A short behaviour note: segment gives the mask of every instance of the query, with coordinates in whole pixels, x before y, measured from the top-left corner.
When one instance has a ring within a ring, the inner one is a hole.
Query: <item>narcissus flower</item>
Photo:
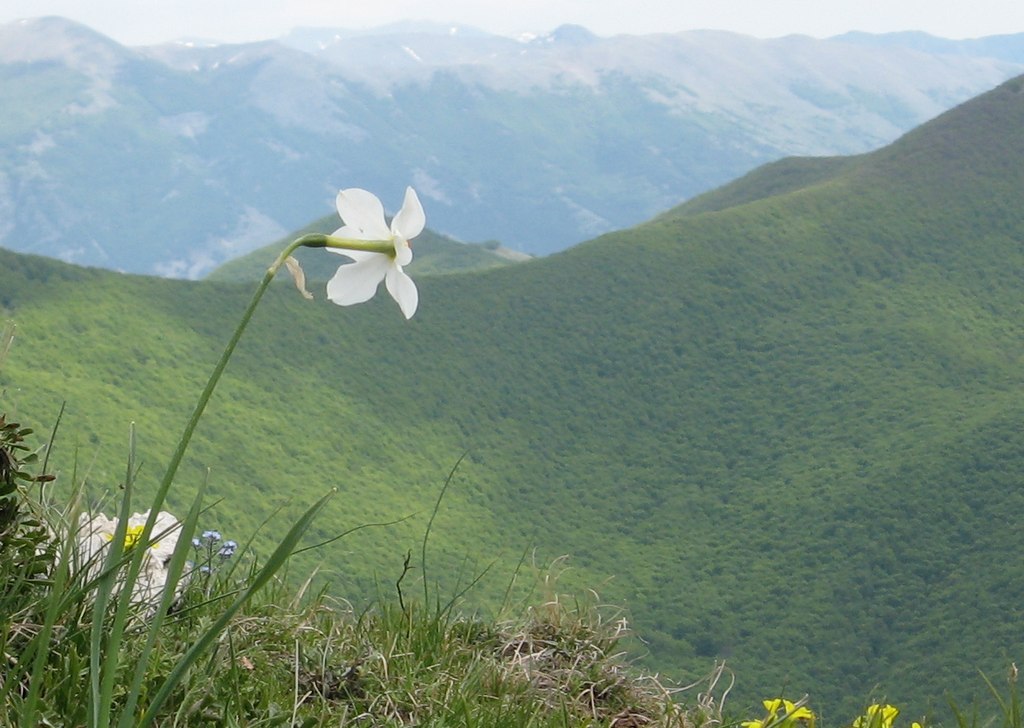
[[[333,233],[333,237],[355,240],[393,242],[393,252],[385,253],[352,250],[329,247],[329,251],[349,257],[353,263],[340,266],[327,285],[327,296],[334,303],[345,306],[363,302],[372,298],[382,280],[407,319],[412,317],[418,307],[418,291],[413,281],[402,269],[412,261],[412,251],[409,241],[421,233],[425,225],[425,214],[414,189],[407,187],[402,208],[394,217],[389,228],[385,221],[383,205],[377,197],[368,191],[357,188],[344,189],[338,193],[336,202],[339,215],[345,224]]]

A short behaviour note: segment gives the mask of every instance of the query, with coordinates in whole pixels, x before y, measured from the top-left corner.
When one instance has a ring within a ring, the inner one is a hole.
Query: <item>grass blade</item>
[[[119,517],[104,565],[104,572],[97,586],[94,604],[90,648],[90,674],[92,703],[91,724],[100,728],[109,726],[112,699],[115,680],[119,665],[121,642],[134,583],[130,567],[117,598],[118,607],[104,646],[104,637],[107,607],[118,579],[119,565],[123,553],[131,507],[131,498],[133,487],[135,452],[135,428],[133,422],[129,427],[129,446],[125,481]]]
[[[258,591],[262,588],[285,563],[314,518],[333,495],[333,490],[308,509],[292,527],[247,588],[208,630],[193,644],[164,681],[138,725],[142,727],[152,725],[159,710],[183,677],[185,673],[202,653],[223,630],[240,608]]]
[[[203,481],[196,495],[185,519],[180,525],[176,546],[169,563],[167,578],[162,591],[160,602],[153,617],[147,625],[146,641],[137,662],[132,682],[118,724],[119,728],[130,728],[134,722],[134,715],[151,654],[164,619],[170,608],[188,556],[192,538],[196,530],[199,517],[203,511],[202,504],[208,484],[208,478]]]

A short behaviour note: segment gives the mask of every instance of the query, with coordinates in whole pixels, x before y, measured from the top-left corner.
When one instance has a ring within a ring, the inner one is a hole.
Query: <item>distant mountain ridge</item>
[[[374,32],[298,31],[279,41],[224,46],[186,43],[128,49],[93,31],[60,18],[41,18],[0,26],[0,100],[7,111],[0,123],[0,246],[120,270],[193,278],[328,213],[339,186],[372,188],[391,206],[408,183],[420,190],[432,228],[462,241],[499,240],[509,248],[541,255],[596,235],[639,222],[764,163],[791,154],[845,154],[873,149],[922,121],[1024,69],[1010,50],[994,58],[985,44],[930,51],[905,47],[897,37],[872,46],[863,38],[818,40],[794,36],[765,41],[727,33],[706,32],[601,38],[575,26],[527,40],[513,40],[455,26],[400,26]],[[1024,43],[1024,35],[998,39],[1008,49]]]
[[[930,53],[987,57],[1017,63],[1024,62],[1024,46],[1020,34],[1004,34],[971,39],[954,40],[937,37],[918,31],[875,34],[860,32],[852,32],[833,37],[834,40],[876,47],[898,47]]]

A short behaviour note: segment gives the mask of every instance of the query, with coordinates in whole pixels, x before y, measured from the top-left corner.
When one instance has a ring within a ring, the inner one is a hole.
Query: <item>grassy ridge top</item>
[[[494,574],[508,575],[524,549],[534,547],[539,563],[570,553],[569,585],[598,586],[603,597],[628,605],[654,666],[684,679],[702,674],[721,656],[738,672],[737,701],[807,692],[826,714],[854,714],[876,686],[913,716],[976,683],[977,668],[996,675],[1023,649],[1016,618],[1022,595],[1019,473],[1024,471],[1023,389],[1024,251],[1024,84],[1019,78],[929,123],[886,149],[849,160],[793,161],[762,170],[648,223],[521,266],[421,280],[421,311],[405,323],[386,297],[350,310],[304,301],[283,286],[271,292],[240,348],[202,426],[184,483],[211,467],[224,530],[250,528],[277,506],[294,507],[336,484],[344,494],[320,525],[322,537],[355,525],[419,514],[387,529],[367,529],[319,553],[339,595],[357,597],[398,571],[404,551],[415,548],[440,482],[460,453],[469,452],[435,526],[436,577],[449,586],[495,558]],[[63,398],[71,400],[57,457],[67,470],[74,443],[97,485],[116,485],[126,420],[138,420],[147,475],[156,478],[199,386],[249,293],[229,283],[186,283],[116,276],[4,253],[0,262],[0,305],[21,327],[15,350],[2,373],[8,401],[26,405],[20,419],[44,426]]]

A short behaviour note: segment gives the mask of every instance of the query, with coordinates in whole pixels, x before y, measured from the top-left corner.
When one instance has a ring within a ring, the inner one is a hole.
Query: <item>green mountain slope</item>
[[[1021,570],[1024,452],[1024,330],[1024,80],[1016,79],[936,119],[877,153],[843,161],[793,161],[767,169],[646,224],[525,265],[422,280],[420,312],[406,323],[386,296],[352,310],[304,300],[283,285],[270,291],[212,404],[181,482],[185,491],[210,468],[221,531],[249,529],[280,507],[291,513],[330,486],[342,491],[318,526],[323,538],[353,526],[417,514],[399,525],[357,532],[317,553],[338,594],[358,600],[395,577],[407,550],[414,550],[444,474],[464,451],[468,453],[435,525],[430,574],[450,589],[495,559],[481,593],[499,595],[524,548],[541,565],[568,553],[565,588],[595,587],[606,600],[627,605],[653,666],[682,679],[696,679],[721,657],[737,672],[734,706],[753,704],[762,696],[808,694],[826,717],[853,715],[875,688],[913,716],[944,702],[944,690],[965,701],[978,686],[977,669],[996,675],[1024,652],[1018,621],[1024,588]],[[65,397],[69,408],[54,458],[67,475],[73,453],[96,487],[116,487],[128,420],[138,422],[144,482],[157,477],[193,398],[249,294],[244,286],[123,277],[5,253],[0,256],[0,304],[20,331],[1,381],[20,419],[45,428]]]
[[[531,256],[506,249],[497,244],[465,244],[426,229],[414,242],[415,262],[410,272],[418,276],[482,270],[528,260]],[[341,223],[336,213],[322,218],[286,237],[219,266],[207,276],[208,280],[258,282],[280,250],[297,237],[309,233],[331,233],[340,227]],[[310,280],[323,281],[328,280],[342,259],[316,251],[301,249],[295,255]]]
[[[772,197],[818,185],[841,175],[860,162],[862,157],[839,157],[829,158],[807,157],[788,157],[776,162],[764,165],[737,180],[694,198],[666,213],[661,217],[671,217],[683,214],[694,214],[717,211],[762,199]]]

